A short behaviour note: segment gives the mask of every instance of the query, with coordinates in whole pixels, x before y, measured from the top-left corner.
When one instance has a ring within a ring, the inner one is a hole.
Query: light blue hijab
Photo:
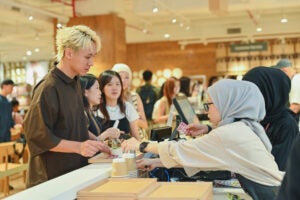
[[[238,119],[246,124],[261,140],[264,144],[267,150],[271,151],[272,146],[263,128],[260,124],[259,121],[263,120],[266,113],[265,108],[265,104],[263,96],[257,86],[251,82],[228,79],[224,79],[215,83],[215,84],[208,88],[208,93],[211,97],[212,101],[219,111],[221,116],[221,120],[217,126],[220,126],[232,123]]]

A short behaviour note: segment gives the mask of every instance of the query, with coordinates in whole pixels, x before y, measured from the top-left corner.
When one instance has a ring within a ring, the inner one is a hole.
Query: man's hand
[[[86,140],[88,141],[81,142],[80,145],[80,155],[84,156],[85,157],[91,157],[95,155],[96,153],[100,151],[103,152],[110,154],[110,150],[108,146],[105,144],[101,142],[92,140]]]

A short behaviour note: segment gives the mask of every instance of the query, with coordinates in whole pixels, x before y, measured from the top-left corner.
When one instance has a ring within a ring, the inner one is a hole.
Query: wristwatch
[[[142,142],[139,146],[139,151],[142,153],[146,153],[145,148],[148,146],[149,142]]]

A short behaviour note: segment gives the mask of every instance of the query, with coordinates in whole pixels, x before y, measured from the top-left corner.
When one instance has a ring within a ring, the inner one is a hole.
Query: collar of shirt
[[[55,66],[52,71],[52,73],[53,73],[67,84],[73,84],[77,82],[78,76],[75,76],[74,79],[72,79],[69,77],[59,69]]]

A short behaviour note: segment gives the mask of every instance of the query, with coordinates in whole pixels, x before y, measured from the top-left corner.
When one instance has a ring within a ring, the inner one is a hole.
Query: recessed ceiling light
[[[176,17],[175,19],[174,17],[171,21],[173,22],[171,23],[176,23],[177,21]]]
[[[152,11],[153,13],[157,13],[159,11],[158,7],[153,7]]]
[[[281,23],[287,23],[288,21],[288,19],[284,17],[284,18],[281,19]]]
[[[31,14],[28,18],[29,21],[32,21],[34,18]]]
[[[257,27],[256,30],[257,32],[261,32],[262,30],[262,28],[261,27]]]
[[[27,52],[26,50],[26,55],[31,56],[32,55],[32,51],[28,50]]]
[[[62,26],[62,24],[61,23],[57,23],[57,28],[61,28]]]
[[[39,48],[34,48],[36,49],[33,51],[38,52],[41,50]]]
[[[166,39],[170,38],[170,34],[166,33],[165,35],[164,33],[164,38],[166,38]]]

